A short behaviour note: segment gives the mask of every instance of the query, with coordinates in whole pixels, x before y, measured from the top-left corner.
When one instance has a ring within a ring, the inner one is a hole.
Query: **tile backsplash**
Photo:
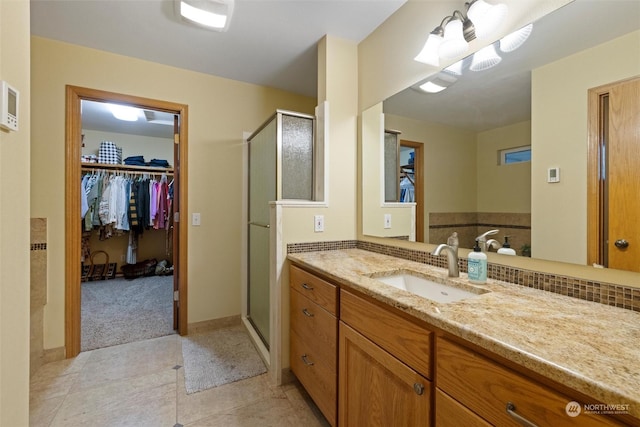
[[[567,296],[640,312],[640,289],[631,287],[554,274],[545,273],[497,264],[488,263],[487,276],[490,278]],[[434,256],[427,252],[369,242],[353,240],[340,241],[301,243],[287,244],[287,253],[295,253],[330,250],[350,249],[357,248],[422,263],[443,268],[447,268],[447,261],[445,256]],[[461,258],[459,263],[460,271],[466,272],[467,267],[466,258]]]

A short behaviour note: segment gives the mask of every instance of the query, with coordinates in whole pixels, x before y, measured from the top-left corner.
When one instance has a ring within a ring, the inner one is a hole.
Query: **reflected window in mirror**
[[[499,150],[499,164],[503,165],[526,162],[531,162],[531,146],[526,146],[522,147]]]

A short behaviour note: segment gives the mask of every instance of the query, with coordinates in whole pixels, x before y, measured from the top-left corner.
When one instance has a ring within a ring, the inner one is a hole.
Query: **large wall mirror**
[[[494,238],[503,244],[505,237],[520,256],[584,265],[591,264],[587,256],[589,124],[588,95],[590,88],[640,77],[640,1],[615,1],[576,0],[534,22],[530,36],[519,49],[501,55],[501,62],[492,68],[476,72],[469,70],[470,57],[461,61],[463,71],[449,87],[439,93],[423,93],[418,86],[435,78],[433,74],[362,113],[362,159],[363,235],[408,239],[433,244],[444,243],[453,230],[459,233],[461,247],[471,248],[475,237],[491,229],[501,230]],[[385,129],[397,132],[398,140],[422,143],[421,173],[422,199],[419,205],[384,202],[384,133]],[[549,178],[550,170],[559,174],[559,183]],[[631,238],[640,247],[640,235]]]

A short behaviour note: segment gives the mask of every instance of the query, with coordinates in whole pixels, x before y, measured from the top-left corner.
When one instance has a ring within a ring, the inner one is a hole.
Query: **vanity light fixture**
[[[499,27],[507,13],[507,7],[504,3],[492,5],[482,0],[473,0],[465,4],[467,15],[457,10],[442,20],[440,25],[431,32],[423,48],[414,60],[430,65],[439,66],[440,58],[449,59],[456,57],[464,53],[468,48],[468,43],[476,38],[485,39],[491,36]]]
[[[529,24],[524,27],[506,36],[500,40],[500,50],[503,52],[511,52],[517,49],[527,40],[530,35],[532,31],[533,24]]]
[[[475,71],[483,71],[491,68],[501,62],[502,59],[496,52],[494,45],[493,44],[485,47],[480,50],[473,55],[472,61],[470,66],[470,70]]]
[[[189,22],[208,29],[222,32],[227,31],[234,8],[234,0],[174,0],[176,12],[182,19]]]

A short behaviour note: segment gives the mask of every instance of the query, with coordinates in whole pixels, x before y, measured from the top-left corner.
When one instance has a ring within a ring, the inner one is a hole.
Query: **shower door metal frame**
[[[283,147],[282,140],[282,117],[285,115],[312,120],[312,154],[313,158],[311,176],[311,200],[315,200],[316,192],[316,132],[316,117],[312,115],[279,109],[271,116],[247,138],[248,145],[247,170],[251,171],[251,141],[266,127],[275,119],[276,123],[276,166],[275,170],[276,190],[276,201],[283,201],[282,194],[282,162]],[[247,286],[245,306],[246,310],[246,318],[266,348],[270,353],[271,345],[264,337],[250,317],[250,270],[251,266],[250,251],[250,226],[263,226],[270,229],[270,246],[274,245],[271,236],[276,232],[273,224],[253,224],[247,213],[247,228],[246,234],[247,244],[246,252],[247,256],[246,275]],[[271,258],[272,247],[270,248],[269,273],[269,334],[270,342],[277,333],[275,329],[278,322],[274,321],[274,317],[272,300],[276,290],[276,284],[270,271],[275,267]],[[248,172],[247,183],[247,212],[251,210],[250,190],[251,186],[251,174]]]

